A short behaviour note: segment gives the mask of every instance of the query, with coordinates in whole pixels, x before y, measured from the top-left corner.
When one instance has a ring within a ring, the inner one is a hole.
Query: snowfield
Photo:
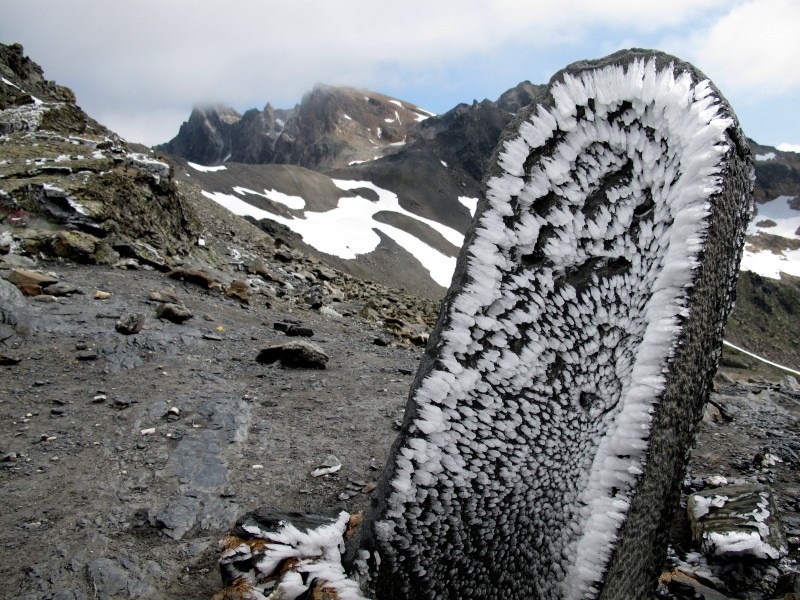
[[[434,229],[447,241],[460,248],[464,241],[464,236],[456,230],[429,219],[420,217],[402,208],[396,194],[365,181],[332,180],[342,190],[369,189],[375,191],[379,198],[377,202],[358,196],[341,198],[336,209],[323,212],[304,211],[301,217],[287,218],[256,207],[236,196],[220,192],[201,192],[206,196],[240,216],[248,215],[258,219],[267,218],[285,225],[300,235],[304,242],[325,253],[345,259],[354,259],[359,255],[374,251],[380,243],[379,231],[391,238],[419,261],[435,282],[444,287],[448,287],[455,267],[456,257],[446,255],[403,230],[375,220],[374,215],[379,212],[392,212],[412,218]],[[233,190],[241,195],[254,194],[276,201],[296,210],[305,208],[305,200],[296,196],[289,196],[273,190],[261,194],[245,188],[238,187]]]
[[[765,233],[782,237],[792,240],[800,240],[800,235],[796,235],[800,228],[800,211],[792,209],[789,202],[795,198],[791,196],[780,196],[770,201],[757,206],[757,212],[748,228],[748,235],[753,236],[761,233]],[[740,269],[751,271],[763,276],[779,280],[781,272],[800,277],[800,250],[785,249],[777,253],[770,250],[761,250],[756,252],[751,244],[746,244]]]

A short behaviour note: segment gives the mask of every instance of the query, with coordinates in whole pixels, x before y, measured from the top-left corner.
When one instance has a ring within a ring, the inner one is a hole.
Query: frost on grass
[[[508,598],[555,599],[644,597],[663,555],[667,509],[676,492],[694,423],[708,394],[752,202],[752,158],[731,109],[710,82],[690,65],[663,54],[637,50],[619,53],[600,61],[577,63],[557,74],[531,107],[521,112],[504,134],[439,321],[410,394],[405,421],[376,500],[350,556],[366,590],[377,598]]]

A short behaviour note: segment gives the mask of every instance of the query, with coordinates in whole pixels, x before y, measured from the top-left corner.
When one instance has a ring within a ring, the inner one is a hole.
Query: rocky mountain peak
[[[293,164],[319,170],[327,170],[372,160],[393,152],[401,147],[415,126],[433,114],[415,105],[368,90],[317,84],[295,108],[278,110],[268,103],[263,110],[251,109],[241,116],[231,108],[218,106],[194,109],[188,121],[184,123],[176,137],[157,148],[190,161],[208,165],[229,161],[256,164],[270,163]]]

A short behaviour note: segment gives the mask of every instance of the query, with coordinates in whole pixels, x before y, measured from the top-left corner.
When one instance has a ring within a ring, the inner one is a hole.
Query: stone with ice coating
[[[404,424],[365,522],[349,547],[348,560],[368,594],[381,599],[438,598],[624,599],[646,597],[654,585],[665,551],[670,509],[676,504],[684,460],[719,358],[723,324],[730,309],[747,221],[752,211],[753,166],[748,146],[731,110],[716,88],[691,65],[658,52],[631,49],[597,61],[576,63],[557,74],[529,108],[521,110],[502,137],[438,323],[410,393]]]
[[[763,559],[777,559],[787,554],[788,546],[778,515],[773,495],[765,486],[757,484],[744,484],[727,486],[702,491],[688,497],[687,506],[694,539],[707,554],[725,557],[738,557],[747,556]]]

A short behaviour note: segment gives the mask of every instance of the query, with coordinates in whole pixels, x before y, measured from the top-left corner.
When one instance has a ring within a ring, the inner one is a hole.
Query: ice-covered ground
[[[752,236],[761,233],[766,233],[783,237],[792,240],[800,240],[800,236],[796,234],[800,229],[800,211],[792,209],[789,203],[794,197],[790,196],[780,196],[770,201],[757,206],[758,213],[754,218],[748,229],[748,235]],[[767,249],[754,252],[754,245],[747,244],[742,260],[741,269],[755,272],[763,276],[778,279],[781,271],[792,275],[800,276],[800,250],[783,250],[779,254]]]

